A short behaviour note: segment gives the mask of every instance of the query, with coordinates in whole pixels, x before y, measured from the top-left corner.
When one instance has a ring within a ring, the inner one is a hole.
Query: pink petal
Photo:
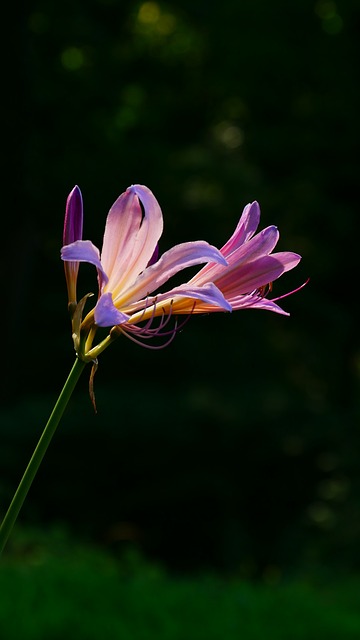
[[[257,202],[255,201],[247,205],[244,209],[237,226],[233,234],[224,246],[220,250],[224,257],[228,258],[233,252],[252,238],[258,226],[260,219],[260,208]],[[206,264],[203,268],[197,275],[196,278],[197,282],[204,282],[210,279],[209,274],[213,277],[215,272],[219,272],[219,268],[212,264]]]
[[[223,265],[227,264],[225,259],[217,248],[204,241],[196,241],[177,245],[162,255],[158,262],[144,270],[135,281],[134,286],[125,291],[120,293],[116,301],[124,295],[126,299],[126,305],[155,291],[174,275],[185,268],[206,262],[219,262]]]
[[[105,228],[102,251],[102,263],[105,270],[109,277],[111,290],[114,287],[120,274],[124,275],[133,251],[136,235],[141,224],[142,216],[141,208],[138,199],[132,190],[128,189],[125,193],[121,194],[120,196],[111,207],[107,217]]]
[[[232,307],[225,298],[220,290],[212,283],[209,283],[200,287],[191,287],[187,285],[181,285],[172,289],[164,294],[160,294],[155,297],[156,303],[161,305],[165,300],[167,301],[180,296],[181,298],[201,301],[210,305],[218,307],[223,311],[232,311]],[[177,302],[182,302],[174,300],[173,312],[176,313]],[[189,312],[193,306],[190,302]],[[181,312],[184,312],[183,307]]]
[[[296,267],[302,259],[300,255],[296,253],[292,252],[277,252],[270,255],[283,264],[284,272],[286,272]]]
[[[261,257],[252,262],[238,265],[228,270],[224,270],[220,277],[214,280],[216,284],[222,291],[228,300],[233,295],[241,295],[249,293],[279,278],[284,272],[289,270],[296,266],[301,258],[296,254],[289,252],[274,254]]]
[[[241,309],[250,308],[260,309],[272,311],[284,315],[289,316],[290,314],[282,309],[281,307],[271,300],[266,299],[265,297],[250,295],[241,296],[230,298],[231,303],[233,310],[237,310]]]
[[[131,285],[139,274],[144,270],[152,257],[163,229],[163,220],[160,207],[155,197],[147,187],[139,185],[133,185],[115,202],[109,213],[106,224],[102,254],[102,263],[109,277],[107,289],[116,292]]]
[[[279,232],[275,226],[270,226],[263,230],[247,242],[240,246],[229,255],[227,256],[227,260],[230,267],[243,263],[247,263],[255,260],[263,256],[269,255],[278,242],[279,236]]]
[[[217,283],[222,282],[223,278],[241,277],[242,270],[246,268],[246,264],[258,259],[259,257],[268,255],[276,245],[279,237],[279,232],[275,226],[270,226],[262,231],[247,242],[241,245],[231,253],[226,256],[228,264],[226,268],[217,264],[207,265],[202,269],[192,278],[190,282],[198,285],[203,284],[208,281],[212,281]],[[230,275],[236,271],[236,276]]]
[[[221,251],[223,255],[227,256],[240,246],[249,240],[255,233],[260,221],[260,208],[258,202],[254,201],[245,207],[237,226],[233,234],[227,242],[222,248]]]

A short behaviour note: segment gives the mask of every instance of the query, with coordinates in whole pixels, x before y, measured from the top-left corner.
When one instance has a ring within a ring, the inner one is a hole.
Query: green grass
[[[5,640],[153,640],[351,640],[360,639],[360,579],[318,587],[304,583],[280,583],[275,586],[255,584],[213,576],[182,579],[171,577],[164,572],[139,560],[136,555],[120,562],[100,550],[72,544],[56,534],[51,541],[52,551],[44,544],[27,543],[25,538],[12,545],[11,553],[5,554],[0,569],[0,639]]]

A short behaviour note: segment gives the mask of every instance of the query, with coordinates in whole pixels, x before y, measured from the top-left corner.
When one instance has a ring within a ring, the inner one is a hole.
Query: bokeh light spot
[[[170,34],[175,30],[176,24],[176,18],[172,14],[166,13],[167,14],[162,14],[157,24],[157,29],[160,34],[165,36]]]
[[[76,47],[69,47],[62,52],[61,57],[61,62],[64,68],[71,71],[80,69],[84,65],[85,59],[84,52],[83,54],[82,50]]]
[[[321,502],[317,502],[310,505],[308,509],[308,515],[311,521],[316,525],[323,528],[329,528],[334,526],[336,518],[334,513],[332,509],[327,505]]]
[[[240,128],[234,124],[228,121],[222,121],[214,127],[213,131],[215,139],[228,149],[231,150],[238,148],[243,142],[243,134]]]
[[[339,14],[338,15],[337,8],[335,2],[325,0],[321,0],[316,3],[314,10],[321,20],[323,30],[329,34],[337,34],[342,30],[343,26],[343,21]]]
[[[318,489],[318,493],[319,497],[325,500],[344,500],[348,493],[349,488],[349,484],[348,480],[343,478],[339,479],[338,478],[334,479],[329,478],[324,480],[319,484]]]
[[[153,2],[146,2],[141,5],[138,14],[138,19],[141,23],[146,24],[153,24],[157,23],[160,17],[160,9],[157,3]]]

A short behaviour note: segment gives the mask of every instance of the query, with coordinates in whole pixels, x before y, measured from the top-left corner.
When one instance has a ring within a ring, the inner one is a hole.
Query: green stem
[[[86,363],[77,358],[66,381],[35,450],[26,469],[7,512],[0,527],[0,554],[2,553],[16,520],[22,506],[44,456],[77,383]]]

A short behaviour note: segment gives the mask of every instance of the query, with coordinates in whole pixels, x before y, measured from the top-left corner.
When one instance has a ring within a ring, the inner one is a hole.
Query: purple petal
[[[112,299],[112,295],[109,291],[100,296],[95,308],[94,315],[95,322],[97,326],[102,327],[111,327],[117,325],[122,324],[128,320],[129,316],[119,311],[114,305]]]
[[[273,258],[282,263],[285,272],[295,268],[302,258],[299,254],[292,252],[277,252],[272,254],[271,254]]]
[[[181,285],[179,287],[175,287],[166,293],[157,295],[154,299],[157,305],[167,300],[168,301],[174,297],[179,297],[195,299],[231,312],[232,308],[231,304],[227,301],[221,291],[212,283],[207,284],[199,287],[195,286]],[[176,314],[176,302],[174,305],[174,311]]]
[[[213,281],[222,289],[222,284],[223,280],[227,281],[240,278],[246,265],[260,257],[268,255],[277,243],[279,237],[279,233],[276,227],[270,226],[255,236],[250,240],[227,255],[227,267],[225,268],[218,264],[209,264],[204,267],[192,278],[190,282],[197,285],[204,284],[209,281]]]
[[[99,249],[90,241],[86,240],[86,241],[79,240],[71,244],[65,246],[61,250],[61,258],[65,261],[69,261],[86,262],[92,264],[97,268],[101,285],[107,282],[108,278],[104,270],[100,260]]]
[[[157,244],[153,253],[153,254],[148,263],[147,266],[148,267],[156,263],[159,257],[159,245],[157,242]]]
[[[250,308],[261,309],[271,311],[278,313],[282,315],[289,316],[290,314],[282,309],[281,307],[274,302],[263,297],[251,295],[243,295],[236,297],[230,298],[231,303],[233,310],[236,310]]]
[[[148,294],[154,292],[174,275],[185,268],[206,262],[214,262],[226,265],[227,263],[225,259],[217,248],[204,241],[196,241],[177,245],[162,255],[158,262],[144,270],[135,281],[134,286],[129,288],[125,293],[127,299],[126,304],[133,302],[134,300],[142,298]]]
[[[251,238],[255,233],[260,221],[260,208],[258,202],[255,201],[245,206],[238,224],[233,234],[224,246],[222,247],[221,252],[227,257],[232,252]]]
[[[228,260],[230,256],[236,252],[237,260],[239,255],[237,251],[241,248],[246,252],[249,240],[252,238],[258,226],[260,219],[260,209],[258,203],[255,201],[247,205],[244,209],[238,224],[233,234],[224,246],[220,250],[223,256]],[[210,264],[206,264],[192,280],[198,284],[204,283],[215,278],[222,270],[218,265]],[[252,240],[253,243],[259,234]]]
[[[68,196],[66,206],[63,235],[63,245],[67,245],[78,240],[82,240],[83,226],[83,204],[81,191],[78,186],[75,186]]]
[[[260,232],[247,242],[239,247],[227,258],[230,267],[242,263],[253,261],[263,256],[269,255],[276,245],[279,239],[279,233],[277,227],[273,226],[269,226]]]
[[[215,281],[216,284],[222,291],[228,300],[230,296],[247,294],[277,279],[286,271],[296,266],[300,260],[300,256],[289,252],[279,253],[261,257],[253,262],[237,265],[233,269],[225,270]]]

